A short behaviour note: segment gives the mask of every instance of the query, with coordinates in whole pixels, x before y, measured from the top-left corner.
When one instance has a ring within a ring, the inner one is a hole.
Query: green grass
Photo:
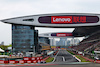
[[[89,61],[88,61],[85,59],[80,56],[82,55],[74,55],[82,61],[80,62],[91,62]]]
[[[67,51],[73,55],[76,55],[74,53],[68,50]]]
[[[51,57],[50,57],[45,61],[47,62],[51,62],[55,59]]]

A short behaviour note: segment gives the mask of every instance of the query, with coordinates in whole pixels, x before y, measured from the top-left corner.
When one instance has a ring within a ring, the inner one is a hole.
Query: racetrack
[[[54,61],[50,63],[42,64],[22,64],[8,65],[1,65],[0,67],[4,66],[3,67],[5,66],[6,67],[14,67],[12,66],[17,67],[100,67],[100,64],[89,62],[80,62],[75,58],[68,52],[65,50],[59,50],[55,57]]]
[[[70,53],[65,50],[59,50],[56,56],[55,57],[54,61],[52,62],[57,63],[66,63],[69,62],[67,63],[73,62],[77,62],[79,61],[70,54]]]

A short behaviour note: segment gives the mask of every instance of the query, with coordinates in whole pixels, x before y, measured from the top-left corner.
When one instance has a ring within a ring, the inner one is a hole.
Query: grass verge
[[[73,55],[74,55],[79,59],[82,61],[80,62],[91,62],[89,61],[88,61],[85,59],[80,55],[76,55],[71,51],[67,50],[67,51]]]
[[[88,61],[85,59],[80,56],[82,55],[74,55],[82,61],[80,62],[91,62],[89,61]]]
[[[54,59],[55,58],[49,57],[50,58],[46,59],[46,62],[52,62]]]
[[[73,55],[76,55],[74,53],[68,50],[67,51]]]

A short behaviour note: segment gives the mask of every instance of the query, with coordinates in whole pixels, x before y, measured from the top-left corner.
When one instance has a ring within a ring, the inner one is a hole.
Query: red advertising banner
[[[28,60],[27,63],[29,64],[33,61],[30,60]]]
[[[41,55],[40,60],[44,58],[42,57]]]
[[[4,64],[4,60],[0,60],[0,64]]]
[[[10,60],[9,63],[11,64],[15,64],[15,60]]]
[[[73,16],[73,22],[77,23],[78,22],[82,23],[86,23],[86,16]]]
[[[52,16],[51,19],[51,23],[58,23],[56,24],[61,23],[72,23],[72,16]]]
[[[34,57],[32,57],[31,60],[36,60],[36,58]]]
[[[20,60],[19,62],[20,64],[24,64],[24,60]]]
[[[40,58],[41,57],[37,57],[36,60],[39,60]]]
[[[61,37],[72,36],[72,33],[57,33],[56,35],[57,37]]]
[[[41,23],[55,24],[78,24],[91,23],[97,23],[99,21],[99,17],[98,16],[94,16],[80,15],[66,15],[62,16],[47,16],[39,17],[38,21]]]
[[[31,58],[27,57],[24,57],[24,60],[29,60]]]

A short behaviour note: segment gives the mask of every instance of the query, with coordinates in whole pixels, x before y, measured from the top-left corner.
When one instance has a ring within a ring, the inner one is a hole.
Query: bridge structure
[[[74,38],[75,38],[73,34],[71,33],[73,32],[56,32],[54,33],[49,33],[39,34],[39,37],[46,37],[50,39],[50,45],[53,46],[53,45],[57,46],[56,43],[55,38],[65,38],[63,39],[72,38],[74,40]],[[73,40],[73,45],[74,43],[74,42]],[[66,42],[65,41],[65,43],[66,43]]]
[[[86,37],[94,33],[100,29],[100,14],[96,14],[82,13],[56,13],[54,14],[49,14],[33,15],[25,16],[12,18],[1,20],[1,21],[5,23],[12,24],[12,39],[13,51],[15,51],[16,53],[17,50],[25,52],[33,51],[34,47],[33,49],[34,45],[36,49],[38,49],[38,45],[37,47],[38,42],[38,31],[34,29],[36,28],[34,27],[43,27],[48,28],[46,27],[55,28],[75,28],[73,32],[59,32],[55,33],[41,34],[39,36],[48,37]],[[23,49],[27,49],[28,50],[23,50]],[[22,45],[24,46],[19,46]],[[34,50],[37,51],[39,50]]]

